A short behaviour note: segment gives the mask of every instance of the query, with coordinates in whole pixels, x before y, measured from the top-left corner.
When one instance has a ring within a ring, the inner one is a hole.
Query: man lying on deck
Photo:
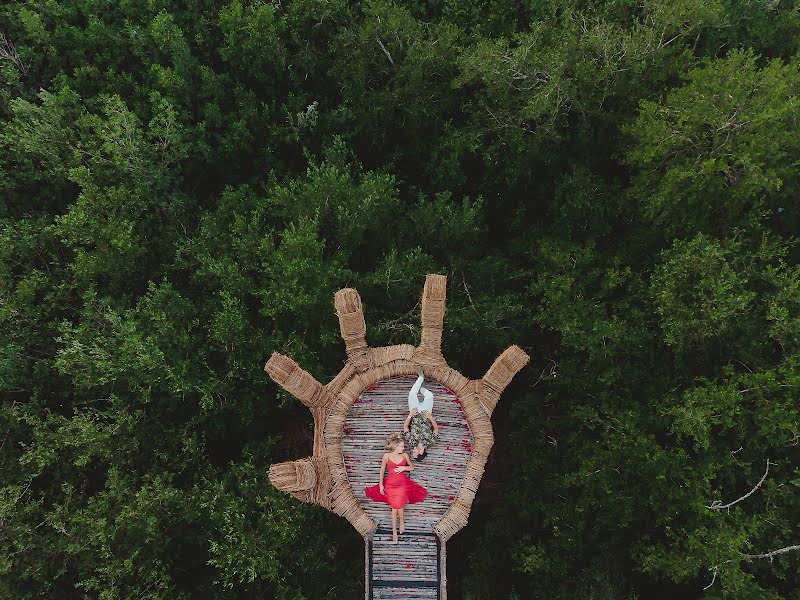
[[[418,378],[409,392],[408,399],[409,414],[403,423],[404,438],[407,445],[412,448],[413,458],[419,462],[427,456],[427,450],[434,442],[439,432],[439,427],[432,415],[433,403],[433,392],[421,386],[424,379],[423,370],[417,367]],[[420,390],[424,397],[424,401],[420,403],[418,397]]]

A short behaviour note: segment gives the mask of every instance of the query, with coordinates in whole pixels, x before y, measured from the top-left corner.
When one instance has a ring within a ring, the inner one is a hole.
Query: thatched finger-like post
[[[271,378],[283,388],[310,408],[316,408],[325,401],[323,385],[290,358],[274,351],[264,368]]]
[[[439,274],[428,274],[425,281],[421,301],[421,337],[419,345],[415,350],[413,358],[418,364],[432,366],[447,366],[441,350],[442,333],[446,299],[446,276]]]
[[[334,295],[334,303],[339,320],[341,337],[345,343],[348,362],[352,363],[357,371],[363,371],[370,367],[370,363],[368,355],[368,345],[366,341],[366,327],[361,300],[357,291],[352,288],[344,288],[337,291]]]
[[[288,493],[305,502],[313,502],[313,491],[317,483],[316,468],[311,458],[304,459],[274,464],[269,467],[269,481],[277,488]]]
[[[477,389],[481,403],[487,415],[491,416],[503,391],[513,378],[516,373],[530,361],[530,356],[517,345],[512,345],[499,355],[486,373],[477,383]]]

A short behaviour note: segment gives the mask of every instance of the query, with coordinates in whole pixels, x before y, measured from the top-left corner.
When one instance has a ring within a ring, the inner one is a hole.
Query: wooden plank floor
[[[405,532],[401,543],[395,544],[391,543],[392,536],[389,530],[379,530],[373,537],[372,558],[373,562],[372,569],[373,579],[381,581],[437,581],[438,577],[437,566],[437,543],[434,535],[422,535]]]
[[[438,600],[439,574],[439,554],[436,535],[431,533],[422,534],[406,531],[401,542],[397,544],[391,543],[392,535],[390,530],[379,529],[372,538],[369,556],[371,575],[368,579],[370,587],[367,591],[367,598],[375,599],[418,600],[431,599]]]
[[[346,469],[355,494],[368,514],[377,522],[379,530],[372,540],[372,599],[436,599],[439,569],[436,538],[433,534],[433,526],[445,513],[463,482],[466,466],[472,447],[472,437],[460,402],[453,392],[435,381],[426,379],[423,385],[434,393],[433,415],[439,425],[440,435],[423,462],[412,461],[415,467],[410,477],[429,490],[426,499],[420,503],[406,505],[405,512],[406,533],[399,536],[399,544],[391,544],[391,513],[388,504],[372,501],[364,494],[364,487],[378,483],[381,459],[386,439],[391,432],[402,431],[402,424],[408,413],[408,393],[417,376],[403,376],[385,380],[367,388],[354,403],[345,421],[343,435],[343,456]]]

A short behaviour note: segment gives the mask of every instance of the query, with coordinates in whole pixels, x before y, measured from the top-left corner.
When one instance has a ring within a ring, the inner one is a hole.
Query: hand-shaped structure
[[[445,545],[448,539],[466,525],[494,438],[490,419],[502,392],[514,376],[531,358],[516,344],[503,351],[480,380],[469,379],[449,367],[440,349],[445,308],[446,276],[429,273],[424,284],[421,303],[421,339],[418,346],[403,344],[373,348],[367,345],[365,320],[358,291],[345,287],[333,295],[348,359],[339,373],[327,385],[319,382],[290,358],[275,351],[264,367],[274,381],[310,408],[314,421],[314,441],[312,457],[271,465],[268,476],[273,485],[303,501],[315,503],[347,519],[365,539],[366,559],[366,598],[446,598]],[[416,467],[414,474],[427,473],[429,498],[405,513],[408,532],[391,551],[391,563],[410,571],[387,571],[378,559],[390,538],[376,521],[382,513],[390,514],[387,506],[376,507],[363,493],[364,482],[376,483],[386,432],[399,430],[407,411],[406,391],[416,377],[417,366],[422,367],[428,387],[438,396],[434,409],[443,437],[430,449],[428,458]],[[407,563],[401,557],[405,543],[409,548]],[[450,462],[441,458],[451,451]],[[432,556],[426,564],[426,551]]]

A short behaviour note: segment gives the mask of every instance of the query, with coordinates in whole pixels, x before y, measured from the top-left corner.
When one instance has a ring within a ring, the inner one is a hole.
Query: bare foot
[[[400,534],[404,533],[404,524],[401,523],[399,531]]]
[[[393,530],[393,538],[392,543],[398,543],[398,540],[397,531]]]

